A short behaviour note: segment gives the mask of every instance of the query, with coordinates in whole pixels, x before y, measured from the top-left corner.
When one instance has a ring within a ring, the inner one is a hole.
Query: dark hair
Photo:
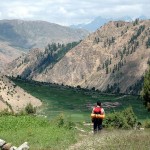
[[[99,101],[97,101],[97,105],[100,106],[101,106],[101,102]]]

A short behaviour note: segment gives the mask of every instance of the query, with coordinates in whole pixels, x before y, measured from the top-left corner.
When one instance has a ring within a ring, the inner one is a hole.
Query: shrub
[[[137,121],[137,118],[133,111],[132,107],[129,107],[125,109],[122,113],[127,122],[127,123],[130,127],[134,127]]]
[[[63,114],[61,114],[54,120],[53,121],[55,125],[56,123],[56,126],[61,127],[65,127],[67,129],[73,129],[75,126],[75,124],[72,120],[71,122],[71,118],[65,118]]]
[[[0,112],[0,116],[5,116],[3,115],[7,116],[15,114],[13,112],[8,110],[9,109],[5,109]]]
[[[114,113],[108,115],[104,121],[104,126],[108,128],[112,127],[115,128],[123,128],[127,129],[131,127],[127,124],[127,120],[126,122],[124,115],[123,117],[122,113],[118,112],[114,112]]]
[[[148,120],[145,120],[144,125],[145,128],[150,128],[150,119],[146,119]]]
[[[137,118],[134,113],[132,109],[132,107],[130,107],[120,112],[115,112],[107,115],[105,120],[104,121],[104,126],[108,128],[110,127],[117,128],[121,128],[126,129],[133,128],[135,126],[137,119]]]
[[[71,129],[75,128],[75,124],[72,120],[71,122],[71,118],[67,118],[66,122],[65,123],[65,128],[70,129]]]
[[[22,109],[22,110],[16,113],[15,115],[18,116],[23,116],[27,115],[27,114],[26,110]]]
[[[64,115],[62,114],[58,117],[57,122],[57,126],[60,127],[64,126]]]
[[[25,112],[28,114],[35,114],[36,113],[36,109],[37,108],[33,107],[34,106],[30,103],[26,105],[28,106],[25,107]]]

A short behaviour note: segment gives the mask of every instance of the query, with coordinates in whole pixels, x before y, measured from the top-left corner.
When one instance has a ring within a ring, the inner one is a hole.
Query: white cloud
[[[29,8],[24,7],[20,6],[21,7],[9,8],[8,11],[8,17],[13,18],[30,18],[34,17],[32,13],[31,15]]]
[[[150,1],[148,0],[104,0],[51,0],[6,0],[4,1],[0,0],[2,1],[0,7],[0,18],[3,19],[13,19],[15,18],[39,20],[44,20],[48,21],[65,25],[72,24],[84,23],[99,16],[110,18],[115,18],[125,16],[136,17],[142,15],[146,15],[144,16],[150,17]]]

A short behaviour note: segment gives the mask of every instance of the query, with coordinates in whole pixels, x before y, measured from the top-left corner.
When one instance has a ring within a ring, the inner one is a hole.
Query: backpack
[[[96,114],[101,114],[101,108],[99,107],[95,107],[93,111],[95,115]]]

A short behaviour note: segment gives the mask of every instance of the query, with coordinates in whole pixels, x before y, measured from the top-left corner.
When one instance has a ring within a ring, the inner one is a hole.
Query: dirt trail
[[[105,143],[105,138],[103,137],[107,137],[108,133],[107,131],[103,130],[98,133],[96,134],[93,134],[93,132],[88,132],[85,136],[84,134],[84,139],[82,136],[82,140],[78,142],[73,145],[72,145],[66,150],[85,150],[87,146],[88,147],[91,149],[89,150],[95,150],[92,148],[93,144],[94,146],[96,142],[103,144]]]
[[[115,99],[121,99],[125,97],[127,97],[127,95],[122,95],[124,96],[121,96]]]
[[[118,138],[120,134],[126,135],[125,134],[129,136],[131,135],[133,131],[132,130],[126,133],[125,131],[119,132],[117,130],[117,133],[114,129],[114,131],[103,129],[103,130],[96,134],[94,134],[90,132],[83,138],[82,139],[82,140],[78,142],[73,145],[72,145],[66,150],[91,150],[100,149],[107,146],[108,144],[109,139],[113,139],[117,136]]]

